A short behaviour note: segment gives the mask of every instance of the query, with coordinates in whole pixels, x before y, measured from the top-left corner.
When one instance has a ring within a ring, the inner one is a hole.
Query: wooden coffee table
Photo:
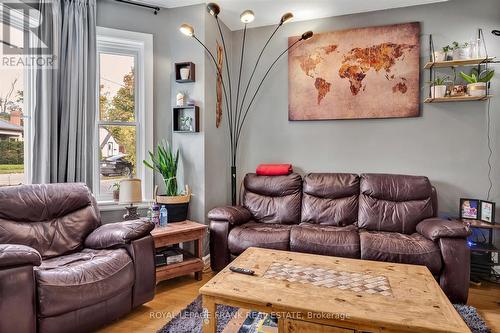
[[[215,308],[218,303],[264,312],[277,314],[278,318],[279,332],[295,333],[314,332],[329,333],[338,332],[471,332],[447,298],[427,268],[423,266],[390,263],[322,256],[265,249],[249,248],[229,265],[253,269],[256,275],[250,276],[231,272],[227,266],[199,290],[203,297],[203,305],[208,311],[208,319],[204,325],[204,333],[215,333],[216,325]]]

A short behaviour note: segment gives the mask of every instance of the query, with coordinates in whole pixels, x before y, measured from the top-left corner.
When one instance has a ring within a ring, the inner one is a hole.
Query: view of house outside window
[[[137,164],[136,157],[136,149],[137,145],[136,134],[135,90],[136,90],[134,70],[135,56],[131,55],[112,54],[101,52],[99,56],[100,69],[99,86],[100,91],[99,98],[99,119],[98,123],[99,153],[100,199],[111,199],[114,184],[118,183],[121,179],[135,176]]]

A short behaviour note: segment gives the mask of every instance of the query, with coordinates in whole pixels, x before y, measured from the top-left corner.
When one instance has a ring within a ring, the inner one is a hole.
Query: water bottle
[[[168,222],[168,212],[165,206],[163,205],[162,204],[160,211],[160,225],[162,226],[166,226]]]

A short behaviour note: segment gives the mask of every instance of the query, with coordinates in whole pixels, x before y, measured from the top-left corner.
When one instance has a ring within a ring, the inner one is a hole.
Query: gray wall
[[[438,189],[441,213],[457,214],[459,197],[485,198],[488,187],[487,170],[487,102],[422,104],[419,118],[299,122],[288,122],[287,60],[285,56],[277,65],[262,88],[243,132],[238,163],[239,179],[247,172],[253,172],[258,163],[289,162],[301,173],[325,171],[354,172],[382,172],[427,175]],[[226,114],[220,129],[215,129],[215,71],[210,60],[195,41],[178,34],[178,25],[184,22],[193,24],[198,37],[205,41],[214,54],[218,31],[212,17],[208,16],[203,5],[163,10],[155,17],[150,11],[105,0],[98,0],[98,25],[120,29],[151,33],[154,37],[155,67],[154,102],[155,142],[163,138],[171,139],[183,151],[183,164],[181,174],[192,188],[195,195],[191,207],[191,218],[204,222],[207,210],[230,201],[228,148]],[[454,0],[443,3],[292,23],[284,26],[266,52],[262,65],[269,64],[279,52],[286,48],[288,36],[299,35],[305,31],[324,32],[342,29],[416,21],[421,21],[422,65],[427,59],[429,34],[433,34],[436,46],[441,46],[455,40],[460,41],[471,39],[479,27],[484,28],[489,54],[500,55],[500,39],[488,33],[500,24],[500,3],[496,0],[482,0],[474,1]],[[175,95],[180,89],[188,91],[201,107],[201,133],[191,135],[171,133],[171,107],[175,102]],[[498,97],[491,100],[491,134],[493,153],[493,187],[490,199],[500,204],[500,155],[497,148],[500,144],[499,128],[500,120]],[[262,44],[271,32],[272,27],[249,29],[243,75],[248,75]],[[174,83],[172,68],[175,61],[193,61],[196,65],[196,83],[180,85]],[[238,60],[241,43],[241,31],[230,33],[224,25],[231,57]],[[422,102],[426,93],[427,72],[421,71]],[[493,95],[498,91],[499,75],[492,81]],[[266,67],[261,65],[260,75]],[[237,73],[234,65],[231,73]],[[500,206],[496,215],[500,216]]]
[[[252,172],[259,163],[291,162],[300,173],[317,172],[378,172],[427,175],[438,189],[441,212],[458,214],[459,197],[485,198],[489,184],[487,176],[487,102],[478,102],[422,104],[420,118],[327,121],[288,122],[288,65],[286,56],[277,65],[262,88],[245,128],[239,156],[239,176]],[[428,35],[432,33],[437,47],[456,41],[470,40],[477,32],[478,26],[484,29],[488,50],[491,55],[500,55],[500,38],[489,33],[493,28],[500,29],[500,2],[496,0],[483,0],[473,1],[455,0],[443,3],[292,23],[284,26],[266,52],[265,63],[270,63],[274,57],[287,47],[287,37],[297,35],[309,30],[319,33],[349,28],[381,25],[417,21],[421,22],[422,65],[428,58]],[[491,100],[491,135],[493,150],[493,187],[490,199],[500,204],[500,155],[497,150],[500,143],[499,129],[500,119],[498,96]],[[272,26],[248,30],[247,62],[244,69],[247,74],[263,43],[271,32]],[[233,34],[233,57],[238,57],[242,31]],[[425,83],[428,79],[427,72],[421,71],[421,101],[427,94]],[[492,83],[493,93],[497,92],[500,82],[498,73]]]
[[[179,168],[179,187],[187,184],[191,187],[193,194],[188,218],[205,223],[206,213],[213,207],[226,204],[229,197],[229,152],[225,141],[227,130],[226,116],[224,115],[220,130],[215,128],[215,90],[216,70],[211,60],[196,41],[181,34],[178,29],[181,23],[188,23],[194,26],[196,36],[210,48],[214,55],[218,30],[214,19],[207,13],[204,5],[191,6],[169,9],[163,8],[156,16],[149,10],[117,3],[110,0],[98,0],[98,26],[153,34],[154,42],[154,110],[146,110],[154,113],[154,140],[155,144],[164,138],[172,142],[175,148],[179,148],[182,156]],[[180,91],[186,91],[200,108],[200,133],[192,134],[182,134],[172,133],[172,108],[175,104],[175,95]],[[173,70],[174,62],[192,61],[196,67],[196,83],[176,84]],[[123,210],[118,211],[106,211],[102,213],[104,223],[122,220]],[[228,39],[228,51],[231,55],[231,32],[222,22],[222,28]],[[164,187],[162,179],[156,174],[155,181],[162,191]]]

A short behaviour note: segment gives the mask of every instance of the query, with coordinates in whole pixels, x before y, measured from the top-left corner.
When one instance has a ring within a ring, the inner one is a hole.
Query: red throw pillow
[[[257,166],[256,172],[258,175],[269,176],[288,175],[292,173],[293,169],[291,164],[261,164]]]

